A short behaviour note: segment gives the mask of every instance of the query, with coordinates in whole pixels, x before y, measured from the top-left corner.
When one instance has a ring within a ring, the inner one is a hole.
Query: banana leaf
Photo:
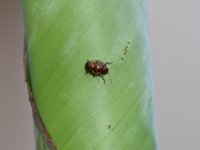
[[[23,0],[25,31],[25,51],[24,56],[26,76],[29,92],[29,98],[32,108],[35,127],[36,149],[39,150],[157,150],[155,129],[155,125],[153,101],[153,85],[150,60],[150,56],[147,25],[146,0]],[[93,71],[88,73],[85,67],[88,61],[99,61],[108,68],[108,73],[104,74]]]

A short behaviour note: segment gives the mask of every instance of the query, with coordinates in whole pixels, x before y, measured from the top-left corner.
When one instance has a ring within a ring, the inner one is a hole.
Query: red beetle
[[[90,62],[88,59],[85,65],[86,73],[88,73],[94,77],[98,76],[102,78],[104,82],[105,85],[105,80],[103,76],[107,74],[108,74],[109,70],[107,66],[107,64],[111,64],[111,62],[107,62],[105,63],[99,60],[91,60]]]

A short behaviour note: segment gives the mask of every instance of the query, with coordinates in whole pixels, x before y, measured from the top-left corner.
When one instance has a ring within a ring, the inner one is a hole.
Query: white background
[[[152,54],[152,64],[156,93],[155,97],[156,99],[155,103],[157,118],[157,127],[160,150],[200,150],[200,72],[200,37],[200,2],[197,0],[148,0],[148,7],[149,29]],[[34,150],[34,141],[33,128],[31,116],[31,109],[28,101],[27,90],[24,81],[24,76],[22,60],[22,56],[24,29],[21,0],[0,0],[0,150]]]
[[[159,140],[161,150],[200,150],[200,1],[196,0],[148,0],[149,18],[149,22],[150,38],[152,53],[153,70],[156,90],[156,105],[157,121]]]

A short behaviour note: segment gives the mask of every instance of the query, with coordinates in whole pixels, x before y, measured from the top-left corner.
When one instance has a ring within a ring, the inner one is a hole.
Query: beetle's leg
[[[87,60],[87,63],[91,63],[91,61]]]
[[[101,76],[102,79],[105,85],[105,80],[103,76]]]
[[[94,70],[93,70],[91,74],[92,74],[93,78],[94,77],[97,75]]]
[[[107,62],[103,65],[112,64],[112,62],[111,62]]]

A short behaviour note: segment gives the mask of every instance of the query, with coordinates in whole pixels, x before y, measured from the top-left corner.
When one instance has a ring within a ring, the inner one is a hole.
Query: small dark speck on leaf
[[[123,57],[120,58],[122,61],[127,53],[128,53],[128,48],[130,47],[127,45],[131,43],[128,41],[126,46],[125,46],[123,54],[125,56]]]
[[[108,125],[108,129],[111,129],[111,125]]]

